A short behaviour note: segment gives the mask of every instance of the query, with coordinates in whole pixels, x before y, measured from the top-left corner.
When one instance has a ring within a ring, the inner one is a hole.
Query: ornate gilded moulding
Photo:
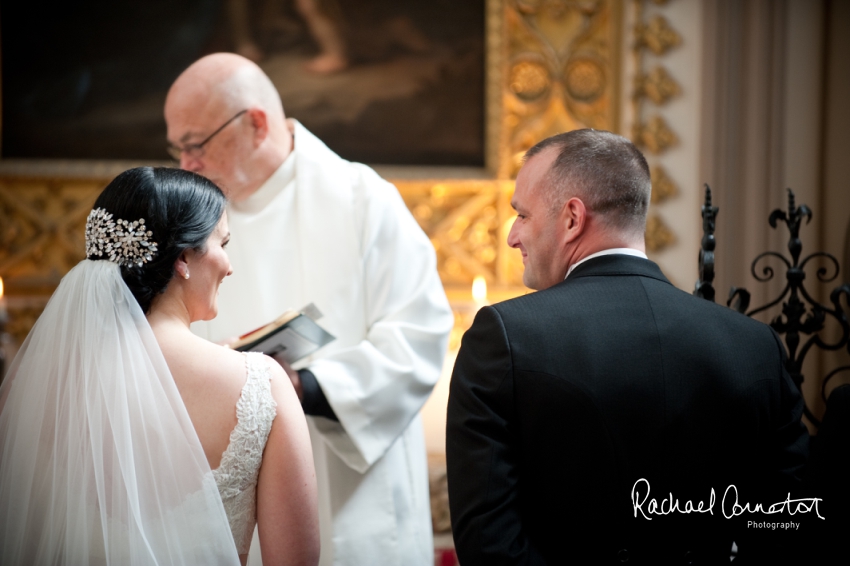
[[[635,71],[631,91],[631,107],[633,121],[631,125],[631,139],[647,156],[651,171],[652,183],[652,202],[653,208],[678,195],[679,189],[662,164],[664,154],[679,143],[679,138],[658,110],[682,93],[680,85],[666,68],[659,62],[650,69],[646,62],[648,52],[658,61],[683,42],[682,37],[661,13],[650,14],[647,10],[648,0],[632,0],[634,23],[631,48]],[[676,243],[676,237],[659,215],[651,211],[647,220],[646,243],[648,252],[656,252]],[[667,4],[667,0],[651,0],[658,10]]]
[[[127,161],[50,160],[0,160],[0,276],[4,280],[6,306],[9,312],[9,320],[6,330],[19,343],[23,341],[61,279],[70,269],[85,257],[85,221],[97,197],[105,186],[120,172],[141,165],[168,165],[168,163],[147,163]]]
[[[19,344],[29,331],[63,276],[85,256],[84,230],[85,221],[96,198],[106,183],[100,178],[60,178],[6,175],[0,175],[0,275],[4,282],[9,321],[6,329]]]
[[[587,127],[615,131],[619,130],[619,52],[621,29],[620,2],[612,0],[492,0],[488,6],[488,165],[499,178],[515,178],[525,151],[539,141],[557,133]]]

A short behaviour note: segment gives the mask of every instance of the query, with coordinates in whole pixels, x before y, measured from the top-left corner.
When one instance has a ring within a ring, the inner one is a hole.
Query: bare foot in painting
[[[331,74],[339,72],[348,68],[349,64],[347,59],[341,55],[329,53],[325,53],[317,56],[304,64],[304,68],[311,73],[320,74]]]

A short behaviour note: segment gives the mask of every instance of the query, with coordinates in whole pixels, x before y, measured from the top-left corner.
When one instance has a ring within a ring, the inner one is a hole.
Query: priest
[[[341,159],[296,121],[286,119],[279,95],[268,77],[253,63],[237,55],[220,53],[203,57],[181,74],[170,89],[165,107],[169,144],[181,167],[204,175],[220,186],[229,198],[228,216],[232,237],[228,250],[234,273],[220,289],[218,318],[192,329],[212,341],[222,341],[264,325],[286,311],[314,303],[324,316],[319,323],[337,339],[291,369],[284,364],[308,414],[318,481],[321,525],[321,564],[432,565],[433,552],[424,443],[419,413],[439,375],[453,318],[436,270],[435,251],[394,188],[366,166]]]

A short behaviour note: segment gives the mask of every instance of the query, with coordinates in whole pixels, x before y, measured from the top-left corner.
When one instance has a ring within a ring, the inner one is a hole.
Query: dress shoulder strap
[[[263,354],[249,351],[246,355],[246,380],[239,400],[237,404],[237,428],[241,428],[246,432],[252,431],[260,434],[264,444],[269,432],[276,413],[276,403],[271,393],[270,381],[271,377],[267,359]]]
[[[251,484],[256,482],[257,473],[261,464],[263,451],[276,415],[276,403],[271,393],[269,367],[266,359],[261,353],[247,353],[246,358],[246,380],[236,407],[237,423],[230,435],[230,443],[223,454],[220,467],[213,473],[217,476],[229,476],[229,481],[218,481],[223,498],[241,491]]]

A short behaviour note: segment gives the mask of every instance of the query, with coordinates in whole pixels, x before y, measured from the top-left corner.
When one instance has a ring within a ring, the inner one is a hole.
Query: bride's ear
[[[184,250],[175,262],[174,266],[174,270],[177,277],[184,279],[189,279],[190,277],[188,251],[190,250]]]

